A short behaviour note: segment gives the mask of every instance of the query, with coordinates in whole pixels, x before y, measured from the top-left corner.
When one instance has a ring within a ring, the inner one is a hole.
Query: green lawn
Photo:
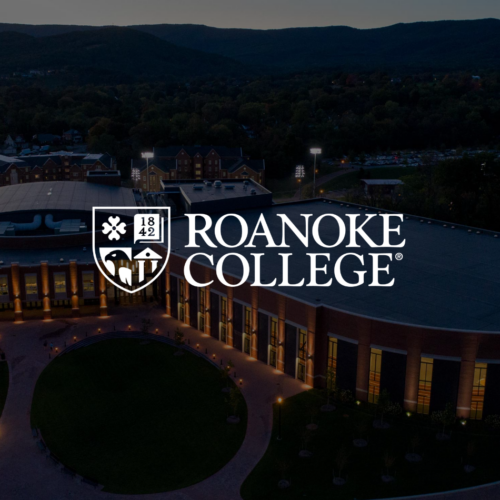
[[[386,167],[382,168],[364,168],[364,178],[377,179],[398,179],[405,176],[414,174],[417,170],[415,167]],[[359,187],[360,183],[360,176],[359,171],[353,171],[340,176],[316,188],[326,192]]]
[[[317,500],[335,499],[342,500],[382,498],[427,493],[472,486],[500,479],[500,457],[498,453],[500,438],[497,434],[488,435],[481,426],[455,424],[450,442],[441,442],[434,439],[438,430],[431,425],[429,417],[400,415],[388,430],[375,430],[372,426],[373,419],[372,404],[357,408],[354,404],[344,406],[331,413],[319,413],[317,419],[319,427],[311,436],[308,448],[313,454],[311,458],[301,458],[297,455],[303,447],[303,440],[307,424],[311,422],[311,414],[326,402],[319,391],[313,390],[284,400],[282,411],[282,441],[277,440],[277,413],[275,408],[274,427],[271,443],[265,455],[243,484],[241,492],[244,500],[295,500],[307,498]],[[342,486],[333,486],[333,468],[337,468],[341,456],[348,457],[342,475],[348,481]],[[417,464],[406,461],[405,454],[411,450],[412,440],[416,446],[415,451],[423,455],[423,461]],[[393,483],[383,483],[381,477],[390,461],[394,461],[388,472],[396,478]],[[357,448],[353,446],[353,439],[362,437],[368,440],[367,448]],[[289,489],[278,489],[278,483],[282,478],[291,481]],[[474,472],[465,473],[462,466],[468,462],[477,467]],[[474,434],[473,428],[481,430],[486,434]]]
[[[36,385],[32,408],[32,424],[39,428],[48,447],[65,465],[105,486],[105,491],[127,494],[153,493],[178,489],[200,481],[215,473],[231,459],[242,444],[246,429],[246,406],[244,402],[240,405],[241,422],[236,425],[226,424],[228,411],[220,372],[207,361],[187,353],[181,356],[174,356],[175,348],[158,342],[145,343],[135,339],[121,339],[104,341],[56,358],[43,372]]]
[[[8,365],[6,361],[2,361],[0,364],[0,415],[1,417],[5,404],[8,390],[9,382],[9,376]]]

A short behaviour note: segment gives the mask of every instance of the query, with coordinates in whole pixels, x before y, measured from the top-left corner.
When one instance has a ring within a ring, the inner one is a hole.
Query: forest
[[[266,160],[266,177],[278,179],[290,176],[298,162],[308,165],[313,161],[307,150],[312,145],[323,147],[323,159],[353,154],[433,148],[499,147],[500,143],[500,73],[483,74],[478,80],[470,74],[414,74],[395,78],[387,73],[301,73],[279,77],[266,76],[245,80],[227,77],[190,79],[187,83],[151,83],[111,86],[88,85],[50,88],[35,80],[14,85],[0,86],[0,145],[8,134],[23,134],[27,139],[38,133],[60,134],[73,127],[85,136],[90,152],[108,152],[115,155],[125,178],[129,173],[130,159],[138,157],[141,151],[168,145],[222,145],[242,147],[246,154]]]

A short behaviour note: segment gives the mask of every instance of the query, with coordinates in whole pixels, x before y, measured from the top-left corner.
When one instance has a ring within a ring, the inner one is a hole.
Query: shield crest
[[[133,294],[145,288],[157,279],[165,270],[170,253],[170,207],[161,207],[161,209],[132,207],[93,207],[93,238],[92,245],[95,262],[103,276],[116,287],[128,293]]]

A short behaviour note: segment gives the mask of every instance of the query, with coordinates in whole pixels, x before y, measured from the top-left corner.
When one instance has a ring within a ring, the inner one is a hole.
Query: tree
[[[229,358],[227,365],[222,368],[221,369],[221,376],[223,380],[224,382],[225,380],[225,388],[224,392],[229,392],[229,386],[230,374],[233,367],[234,369],[234,365],[230,359]]]
[[[149,330],[153,325],[151,319],[143,318],[141,324],[141,333],[146,334],[150,333],[149,332]]]
[[[380,393],[378,397],[376,411],[380,416],[380,428],[384,428],[388,426],[384,421],[384,416],[390,408],[392,402],[391,401],[389,392],[385,388]]]
[[[178,352],[180,352],[185,343],[183,331],[178,327],[177,327],[174,333],[174,338],[175,344],[178,348]]]
[[[456,419],[456,414],[454,405],[450,402],[448,402],[445,407],[445,409],[440,411],[436,411],[432,413],[431,418],[434,422],[442,426],[442,432],[437,435],[436,437],[441,440],[450,438],[445,432],[447,427],[451,426],[455,423]]]
[[[239,408],[243,399],[242,393],[238,387],[236,385],[230,389],[229,396],[226,400],[232,412],[232,416],[237,417],[239,412]]]

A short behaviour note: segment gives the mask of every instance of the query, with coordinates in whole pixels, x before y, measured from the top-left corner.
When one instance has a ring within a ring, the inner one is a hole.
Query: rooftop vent
[[[220,180],[216,180],[215,182],[214,180],[214,187],[219,188],[223,187],[222,186],[222,182]]]
[[[233,185],[226,185],[223,187],[227,190],[234,190],[235,186]]]
[[[212,182],[210,181],[205,181],[205,185],[208,187],[211,187],[212,186]]]
[[[252,189],[250,192],[251,195],[256,195],[257,193],[255,189]]]
[[[203,186],[201,185],[193,185],[193,190],[199,191],[203,190]]]

